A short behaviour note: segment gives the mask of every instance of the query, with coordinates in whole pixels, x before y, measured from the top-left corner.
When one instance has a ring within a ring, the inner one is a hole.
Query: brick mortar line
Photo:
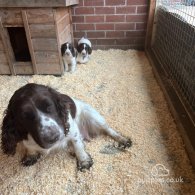
[[[77,30],[73,31],[76,33],[83,32],[106,32],[104,31],[109,32],[142,32],[147,30],[132,29],[134,30]]]
[[[119,37],[92,37],[89,39],[93,40],[100,39],[100,40],[104,38],[105,39],[109,40],[118,39],[127,39],[132,38],[137,39],[141,39],[146,37],[146,35],[140,36],[128,36],[124,35],[123,37],[117,36]],[[106,31],[104,35],[107,35]],[[76,38],[74,39],[78,39],[80,38]],[[88,33],[87,31],[86,33]]]
[[[101,6],[103,5],[97,6],[77,6],[72,9],[75,10],[78,8],[94,8],[92,9],[99,8],[115,8],[120,7],[118,8],[127,7],[146,7],[149,5],[145,4],[140,5],[142,4],[138,5],[109,5]]]
[[[87,14],[83,15],[79,14],[73,15],[71,16],[98,16],[96,17],[100,16],[104,16],[102,15],[107,16],[113,16],[117,15],[115,16],[120,15],[136,15],[134,16],[141,15],[148,15],[148,13],[129,13],[127,14],[119,13],[117,14]]]

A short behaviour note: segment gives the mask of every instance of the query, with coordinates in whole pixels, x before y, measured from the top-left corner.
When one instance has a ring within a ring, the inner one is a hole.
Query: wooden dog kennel
[[[59,75],[63,74],[64,68],[62,62],[60,48],[62,43],[73,40],[71,13],[71,5],[77,4],[80,0],[44,0],[40,1],[32,0],[10,0],[8,1],[0,0],[0,74],[11,74],[15,75],[20,74],[48,74]]]

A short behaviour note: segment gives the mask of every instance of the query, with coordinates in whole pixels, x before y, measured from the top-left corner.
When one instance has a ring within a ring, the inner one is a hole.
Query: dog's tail
[[[87,39],[87,34],[86,31],[83,37],[86,39]]]

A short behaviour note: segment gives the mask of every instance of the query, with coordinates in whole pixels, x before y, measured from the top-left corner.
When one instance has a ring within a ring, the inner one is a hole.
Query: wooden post
[[[145,50],[149,49],[147,48],[151,46],[152,35],[153,29],[153,25],[155,12],[156,4],[156,0],[150,0],[149,8],[148,19],[147,26],[146,37],[145,46]]]
[[[15,60],[14,57],[12,48],[10,42],[7,31],[3,28],[3,26],[1,18],[0,19],[0,35],[2,39],[3,44],[5,49],[6,55],[8,62],[10,68],[11,74],[16,75],[14,67],[14,64],[13,64]]]
[[[64,66],[62,62],[61,50],[61,46],[60,42],[59,37],[60,34],[58,29],[57,22],[56,9],[53,9],[54,16],[54,20],[56,32],[57,42],[58,48],[59,62],[60,66],[61,76],[64,72]]]
[[[33,69],[34,74],[38,74],[37,66],[36,65],[36,61],[34,53],[34,50],[31,37],[30,31],[29,27],[28,22],[26,11],[27,10],[22,10],[22,16],[24,24],[25,31],[26,33],[27,41],[31,57]]]
[[[71,30],[70,34],[71,32],[71,40],[73,45],[76,45],[74,44],[74,40],[73,36],[74,38],[73,33],[73,25],[70,26],[70,32]],[[71,9],[69,6],[68,10],[69,12],[70,24],[72,24],[72,16]]]

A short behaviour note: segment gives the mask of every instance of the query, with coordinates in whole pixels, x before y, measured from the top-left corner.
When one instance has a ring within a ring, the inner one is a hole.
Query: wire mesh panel
[[[195,0],[168,0],[158,0],[157,5],[155,17],[155,27],[153,40],[152,45],[152,49],[155,55],[158,59],[166,72],[169,78],[177,90],[180,96],[189,106],[189,107],[193,114],[195,111]]]

